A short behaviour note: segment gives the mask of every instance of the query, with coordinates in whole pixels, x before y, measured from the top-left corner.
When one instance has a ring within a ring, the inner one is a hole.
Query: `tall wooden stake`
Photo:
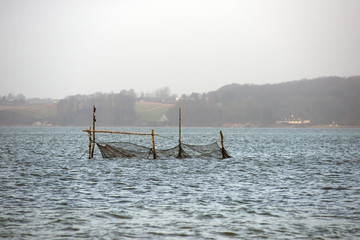
[[[179,108],[179,145],[181,148],[181,108]]]
[[[181,108],[179,108],[179,152],[177,158],[182,158],[182,154],[181,139]]]
[[[221,130],[220,129],[220,133],[221,147],[222,157],[224,160],[225,156],[225,151],[223,143],[223,135]]]
[[[92,158],[94,154],[95,142],[95,133],[94,131],[92,134],[93,137],[92,142],[91,158]],[[95,105],[93,105],[93,130],[95,131],[95,125],[96,119],[95,115],[96,109]]]
[[[152,145],[153,159],[156,159],[155,145],[154,136],[154,131],[153,128],[151,133],[152,137]]]
[[[91,159],[91,155],[92,141],[92,137],[91,128],[90,126],[88,134],[89,136],[89,154],[88,158]]]

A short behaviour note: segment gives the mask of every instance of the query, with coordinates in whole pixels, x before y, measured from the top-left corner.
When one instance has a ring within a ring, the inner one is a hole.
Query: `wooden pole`
[[[221,130],[220,129],[220,133],[221,147],[222,157],[224,160],[225,156],[225,151],[223,143],[223,135]]]
[[[89,139],[89,154],[88,158],[91,159],[91,155],[92,141],[92,137],[91,134],[92,136],[91,130],[91,126],[89,129],[90,131],[88,131]]]
[[[92,146],[91,157],[93,157],[95,145],[95,125],[96,119],[95,115],[96,109],[95,105],[93,105],[93,127],[92,136],[93,134]]]
[[[154,136],[154,131],[152,128],[152,134],[151,132],[152,138],[152,145],[153,159],[156,159],[155,145]]]
[[[181,148],[181,108],[179,108],[179,145]]]
[[[181,139],[181,108],[179,108],[179,150],[177,158],[182,158],[182,154]]]
[[[151,133],[137,133],[125,132],[111,131],[95,130],[91,130],[85,129],[81,131],[88,132],[104,133],[120,134],[136,135],[152,135]],[[159,135],[157,134],[153,133],[155,134],[154,135]]]

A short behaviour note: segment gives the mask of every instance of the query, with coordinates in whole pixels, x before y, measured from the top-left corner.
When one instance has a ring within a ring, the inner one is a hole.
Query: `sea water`
[[[223,132],[225,147],[232,159],[173,159],[163,160],[141,159],[103,159],[96,147],[94,159],[88,159],[88,136],[81,128],[41,127],[0,127],[0,238],[21,239],[113,239],[139,238],[144,239],[313,239],[360,239],[360,129],[312,129],[308,128],[286,129],[251,128],[247,129],[225,128]],[[182,142],[193,144],[206,144],[216,141],[220,143],[219,128],[183,128],[182,133]],[[157,148],[168,148],[178,144],[178,128],[155,128],[155,143]],[[97,141],[129,141],[151,146],[151,136],[136,136],[109,134],[96,134]],[[115,128],[119,131],[151,132],[151,128]]]

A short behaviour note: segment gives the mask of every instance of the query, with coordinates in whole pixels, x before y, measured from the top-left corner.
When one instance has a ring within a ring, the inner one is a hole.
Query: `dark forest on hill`
[[[225,86],[216,91],[211,92],[204,94],[192,94],[188,96],[184,96],[168,114],[170,119],[176,119],[178,106],[182,108],[184,113],[183,121],[184,125],[193,126],[214,126],[224,124],[236,124],[271,125],[292,115],[303,120],[310,120],[312,124],[320,125],[335,122],[342,125],[360,126],[360,77],[343,78],[335,77],[326,77],[310,80],[302,80],[277,84],[257,85],[247,85],[233,84]]]
[[[115,93],[107,94],[99,93],[92,95],[78,95],[69,97],[58,102],[57,107],[57,116],[54,122],[59,125],[78,126],[91,125],[92,119],[92,106],[96,105],[96,115],[101,116],[96,121],[97,124],[104,126],[109,126],[132,125],[132,123],[136,122],[136,114],[134,108],[136,100],[136,95],[134,91],[129,91],[123,90],[119,93]]]

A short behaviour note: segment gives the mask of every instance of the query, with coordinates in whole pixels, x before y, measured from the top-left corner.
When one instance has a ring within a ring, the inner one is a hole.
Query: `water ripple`
[[[360,159],[359,155],[360,129],[223,129],[226,147],[234,158],[223,160],[186,159],[182,160],[174,159],[161,161],[125,159],[102,159],[99,152],[95,153],[95,159],[79,158],[86,150],[87,141],[80,128],[0,128],[0,238],[27,239],[118,239],[134,238],[155,239],[225,239],[229,238],[250,239],[327,239],[331,238],[352,239],[360,238]],[[184,141],[191,141],[191,137],[199,133],[197,140],[206,143],[214,129],[184,129]],[[157,129],[168,136],[176,135],[176,129]]]

